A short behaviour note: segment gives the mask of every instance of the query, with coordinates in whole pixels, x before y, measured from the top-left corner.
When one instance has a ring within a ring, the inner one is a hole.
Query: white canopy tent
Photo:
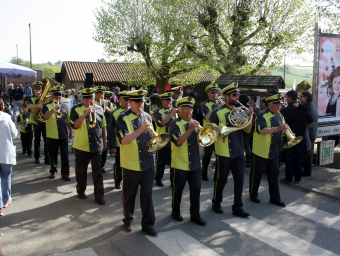
[[[18,65],[13,64],[11,63],[0,61],[0,82],[3,88],[5,87],[5,77],[15,78],[19,78],[23,76],[35,76],[36,78],[37,72],[29,68]],[[2,89],[1,86],[0,89]]]

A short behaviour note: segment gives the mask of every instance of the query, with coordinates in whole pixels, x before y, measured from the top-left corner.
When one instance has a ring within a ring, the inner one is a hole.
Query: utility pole
[[[285,81],[285,76],[286,70],[285,66],[286,54],[284,54],[284,83]],[[286,51],[285,50],[285,52],[286,52]]]
[[[17,66],[18,64],[18,44],[16,45],[17,51]]]
[[[32,61],[31,46],[31,23],[28,24],[29,28],[29,32],[30,46],[30,67],[32,70]]]

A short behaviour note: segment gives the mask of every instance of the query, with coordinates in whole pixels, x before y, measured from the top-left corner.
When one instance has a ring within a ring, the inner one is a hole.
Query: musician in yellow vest
[[[66,181],[70,181],[69,175],[70,171],[68,151],[68,139],[73,139],[73,132],[70,123],[70,110],[67,104],[61,102],[62,96],[63,87],[58,85],[51,89],[50,91],[52,94],[52,101],[43,105],[42,112],[46,121],[46,129],[47,145],[50,162],[51,169],[50,170],[50,178],[53,179],[55,178],[58,172],[57,168],[58,162],[58,150],[60,147],[61,165],[61,173],[62,179]]]
[[[203,126],[204,126],[210,123],[210,117],[213,110],[222,106],[222,104],[219,104],[216,98],[218,93],[218,85],[215,83],[211,83],[213,84],[208,85],[205,89],[209,98],[208,99],[208,100],[204,102],[201,109],[203,116]],[[203,148],[202,167],[202,180],[209,181],[208,174],[208,168],[214,147],[214,144],[211,145]]]
[[[173,92],[168,92],[160,95],[162,107],[156,110],[155,115],[156,131],[158,134],[167,133],[169,132],[169,128],[172,121],[177,117],[176,112],[177,114],[177,108],[171,108],[171,104]],[[167,161],[171,159],[171,154],[170,141],[167,145],[156,152],[156,172],[155,177],[156,185],[161,187],[164,186],[162,181],[164,173],[165,166]],[[172,184],[172,176],[170,180]]]
[[[33,91],[34,96],[29,99],[28,102],[27,107],[30,111],[30,115],[29,122],[33,125],[34,137],[34,154],[35,162],[36,164],[40,164],[40,152],[41,136],[43,137],[44,147],[44,157],[45,164],[50,164],[49,161],[49,157],[47,152],[46,137],[46,126],[44,122],[40,124],[35,120],[34,115],[34,110],[38,111],[39,109],[41,110],[43,106],[43,104],[37,104],[39,100],[40,96],[39,95],[42,91],[43,83],[39,81],[32,83]]]
[[[179,116],[176,120],[172,121],[170,126],[171,142],[171,169],[172,167],[174,177],[173,182],[172,205],[172,210],[171,214],[174,219],[181,222],[183,219],[180,209],[180,205],[182,197],[182,193],[187,181],[190,189],[190,220],[201,226],[205,226],[206,222],[200,217],[200,202],[201,180],[201,169],[199,149],[199,145],[197,139],[199,122],[195,120],[192,120],[193,108],[195,101],[192,97],[185,97],[177,101],[176,105],[179,109]]]
[[[89,162],[91,161],[92,169],[92,176],[94,187],[94,191],[95,201],[100,205],[105,205],[102,166],[102,151],[106,149],[107,145],[107,141],[106,120],[101,107],[94,103],[94,94],[96,90],[92,88],[88,88],[80,91],[82,95],[82,103],[74,106],[71,110],[70,122],[72,127],[74,130],[74,143],[73,143],[75,158],[75,169],[77,184],[77,189],[78,197],[85,200],[87,196],[85,193],[87,182],[87,171]]]
[[[223,193],[224,187],[227,182],[228,176],[231,170],[234,181],[234,203],[232,207],[233,216],[234,215],[245,218],[251,215],[243,210],[242,194],[243,190],[244,177],[245,163],[244,150],[243,131],[247,133],[251,131],[252,124],[251,123],[243,129],[234,131],[226,137],[225,141],[222,140],[222,136],[220,134],[215,145],[215,152],[217,160],[217,179],[214,185],[214,192],[212,202],[212,209],[216,212],[222,214],[223,210],[221,206],[223,199]],[[221,91],[225,98],[225,105],[224,105],[216,111],[213,111],[210,117],[210,122],[218,125],[220,123],[228,127],[235,127],[230,122],[228,118],[231,112],[238,103],[239,96],[238,85],[237,83],[232,83]],[[248,116],[253,114],[253,108],[248,108],[249,112]]]
[[[122,191],[124,218],[123,220],[126,231],[132,231],[131,226],[133,219],[136,195],[140,186],[140,202],[142,214],[142,231],[151,236],[157,236],[157,232],[153,228],[155,221],[155,217],[152,196],[152,189],[155,172],[153,153],[146,151],[146,145],[151,139],[148,129],[152,129],[151,118],[146,112],[142,112],[145,100],[146,90],[136,90],[128,93],[130,109],[120,114],[117,121],[116,130],[116,134],[119,138],[120,144],[120,157],[123,176],[123,186]]]
[[[109,124],[109,121],[112,113],[116,108],[115,104],[114,106],[110,101],[104,99],[106,88],[106,87],[100,85],[93,88],[94,89],[96,90],[95,95],[95,104],[99,105],[103,110],[107,124]],[[102,172],[105,173],[106,173],[105,166],[106,160],[107,158],[108,146],[102,154]]]
[[[28,112],[27,105],[27,101],[22,101],[22,107],[23,113],[19,114],[17,118],[17,124],[20,125],[20,130],[22,146],[23,154],[24,156],[27,152],[28,157],[32,157],[32,149],[33,131],[32,126],[29,122],[28,119],[29,121],[30,112]]]
[[[122,179],[122,172],[120,162],[120,144],[118,136],[116,134],[116,126],[119,115],[123,112],[127,110],[128,110],[129,107],[128,98],[129,100],[128,91],[123,91],[119,93],[118,94],[120,102],[117,106],[117,109],[113,111],[112,115],[109,122],[108,133],[108,145],[110,149],[110,153],[115,155],[115,162],[113,166],[113,170],[114,172],[113,174],[115,182],[115,188],[120,190],[121,186],[120,186]]]

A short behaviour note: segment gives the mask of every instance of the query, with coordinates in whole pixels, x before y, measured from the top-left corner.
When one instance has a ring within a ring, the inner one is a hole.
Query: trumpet
[[[29,121],[28,117],[27,119],[26,117],[24,121],[26,122],[23,124],[22,123],[22,127],[25,129],[28,125]]]
[[[53,100],[54,108],[55,113],[57,118],[61,118],[62,116],[62,112],[61,114],[60,107],[57,111],[56,109],[56,105],[60,105],[60,104],[59,100]]]
[[[170,140],[170,134],[168,133],[158,134],[152,129],[148,129],[151,139],[147,144],[146,146],[146,150],[149,152],[153,152],[158,150],[162,148],[168,144]],[[146,116],[143,111],[141,107],[140,109],[142,114],[143,114],[144,118],[144,120],[147,120]]]
[[[87,124],[89,128],[93,128],[96,127],[96,113],[95,109],[93,105],[89,105],[89,106],[92,110],[93,111],[93,116],[94,116],[92,120],[92,115],[90,112],[89,115],[89,120]]]
[[[223,96],[215,96],[216,103],[217,102],[221,104],[224,104],[226,102],[223,100]]]
[[[290,148],[296,145],[302,141],[303,139],[303,137],[302,136],[296,137],[294,136],[292,131],[288,124],[284,121],[283,122],[284,118],[283,115],[278,111],[279,114],[282,120],[283,124],[285,124],[287,126],[287,130],[285,130],[285,136],[287,137],[287,141],[284,145],[283,148],[286,149]]]
[[[242,106],[232,109],[229,113],[228,118],[229,122],[235,127],[228,127],[224,125],[221,123],[219,124],[220,132],[223,142],[225,142],[226,137],[231,133],[238,130],[241,130],[248,126],[252,121],[253,116],[251,115],[249,118],[249,110],[242,104],[238,101],[237,102]]]

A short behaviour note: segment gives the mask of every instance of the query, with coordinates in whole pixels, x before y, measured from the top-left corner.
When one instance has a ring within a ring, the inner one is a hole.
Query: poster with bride
[[[319,62],[318,85],[318,101],[319,123],[339,121],[340,123],[340,37],[332,36],[320,36],[319,41],[320,42],[319,49]]]

